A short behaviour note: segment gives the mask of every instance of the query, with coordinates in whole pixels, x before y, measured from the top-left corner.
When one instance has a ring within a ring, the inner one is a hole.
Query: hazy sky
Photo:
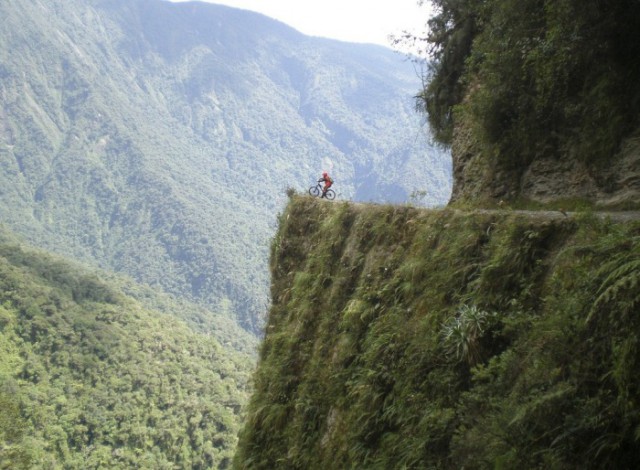
[[[204,0],[210,3],[216,3],[258,12],[279,20],[307,35],[327,37],[350,42],[363,42],[379,44],[390,47],[388,36],[392,34],[398,34],[405,30],[415,33],[423,33],[429,14],[429,2],[425,1],[423,6],[418,6],[418,0]],[[188,1],[186,0],[170,0],[174,1]]]

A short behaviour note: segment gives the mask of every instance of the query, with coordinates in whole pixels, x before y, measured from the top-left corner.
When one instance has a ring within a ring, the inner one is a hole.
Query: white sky
[[[258,12],[281,21],[307,35],[331,38],[351,42],[365,42],[391,47],[388,36],[392,34],[399,34],[406,30],[415,34],[423,34],[429,14],[429,2],[425,1],[423,6],[418,6],[418,0],[203,0],[211,3],[215,3]],[[188,1],[186,0],[170,0],[174,1]]]

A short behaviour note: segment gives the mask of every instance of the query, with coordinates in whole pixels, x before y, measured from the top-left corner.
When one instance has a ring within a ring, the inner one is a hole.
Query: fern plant
[[[629,253],[619,254],[603,265],[597,272],[597,278],[602,278],[603,280],[596,294],[596,299],[587,318],[587,322],[591,321],[598,312],[614,312],[617,318],[629,315],[640,302],[640,252],[640,245],[636,245],[636,249]]]

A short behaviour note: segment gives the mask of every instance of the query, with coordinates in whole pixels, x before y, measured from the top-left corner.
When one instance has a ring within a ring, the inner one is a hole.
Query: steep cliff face
[[[452,210],[430,211],[407,207],[373,206],[324,202],[294,195],[280,219],[279,230],[272,244],[271,263],[273,300],[255,379],[255,388],[235,459],[235,468],[632,468],[640,464],[637,452],[640,390],[636,379],[640,366],[640,293],[640,223],[616,223],[588,213],[569,218],[560,213],[529,214],[506,211],[468,214]]]

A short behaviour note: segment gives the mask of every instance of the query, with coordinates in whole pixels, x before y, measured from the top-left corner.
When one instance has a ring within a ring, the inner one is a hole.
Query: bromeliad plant
[[[442,341],[447,358],[457,363],[466,362],[469,366],[473,366],[482,360],[482,349],[480,340],[484,334],[495,322],[496,316],[495,312],[487,312],[474,305],[468,305],[464,304],[458,309],[456,315],[443,324],[441,333]]]

